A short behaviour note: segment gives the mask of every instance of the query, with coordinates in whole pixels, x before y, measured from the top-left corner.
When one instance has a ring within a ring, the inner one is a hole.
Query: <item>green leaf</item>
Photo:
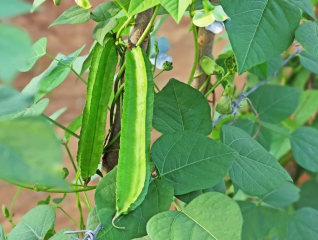
[[[312,72],[313,73],[318,74],[318,58],[316,58],[309,53],[305,51],[303,51],[299,54],[300,60],[300,62],[303,67],[308,70]]]
[[[314,13],[313,9],[313,5],[310,0],[291,0],[290,2],[294,4],[313,18],[316,19],[315,13]]]
[[[86,225],[86,229],[95,230],[100,223],[100,221],[97,214],[97,210],[96,207],[92,209],[89,213]]]
[[[13,239],[11,240],[17,239],[40,240],[44,237],[46,233],[53,225],[56,219],[55,212],[50,206],[46,205],[40,205],[35,208],[31,209],[28,213],[24,215],[20,221],[13,229],[10,233],[8,239]]]
[[[151,151],[151,155],[162,179],[164,179],[174,186],[175,194],[179,195],[198,190],[209,188],[217,184],[227,173],[231,167],[233,162],[237,155],[235,152],[223,144],[198,133],[187,131],[183,131],[161,136],[153,145]]]
[[[313,239],[318,239],[318,230],[317,223],[318,215],[318,211],[310,208],[303,208],[296,211],[295,216],[293,220],[289,222],[287,234],[288,234],[288,240]]]
[[[249,70],[252,73],[261,79],[264,80],[268,79],[271,76],[281,67],[283,61],[281,56],[280,55],[276,57],[254,67]]]
[[[293,203],[298,201],[299,197],[299,188],[297,187],[293,184],[289,182],[285,182],[277,189],[261,197],[262,201],[274,207],[279,208],[285,207]]]
[[[161,5],[168,11],[176,22],[179,23],[188,7],[191,2],[191,0],[158,0]]]
[[[260,239],[264,240],[269,231],[275,227],[279,227],[280,225],[284,225],[287,220],[284,212],[271,208],[261,206],[257,206],[256,204],[249,202],[238,201],[239,206],[240,206],[243,217],[242,240],[256,240]]]
[[[199,27],[206,27],[211,24],[216,20],[214,16],[211,12],[203,13],[205,12],[198,12],[194,15],[193,20],[193,24]]]
[[[310,76],[311,72],[304,68],[301,68],[295,75],[290,78],[292,86],[291,84],[291,86],[298,89],[303,90],[305,89],[305,86]]]
[[[116,187],[116,168],[103,178],[96,189],[95,198],[95,202],[98,216],[106,230],[99,232],[98,239],[129,240],[133,238],[141,237],[146,235],[146,224],[151,217],[158,213],[168,210],[171,204],[173,196],[173,188],[163,180],[155,179],[149,186],[148,192],[142,204],[134,210],[134,211],[122,216],[116,223],[117,226],[124,226],[125,230],[118,230],[111,225],[111,221],[116,212],[116,197],[115,193]],[[95,216],[92,214],[89,219],[90,223],[90,226],[95,227],[94,225],[98,220],[90,219]]]
[[[114,18],[111,18],[107,20],[98,24],[94,29],[93,34],[94,39],[100,44],[103,46],[104,46],[104,39],[106,35],[107,34],[117,26],[119,22],[118,23],[118,19]]]
[[[59,63],[57,64],[60,66],[66,66],[64,65],[72,66],[82,51],[85,47],[85,45],[83,46],[71,54],[66,56],[64,56],[61,58]]]
[[[174,239],[180,239],[184,240],[193,239],[207,239],[211,240],[218,239],[226,239],[237,240],[241,239],[241,232],[243,221],[239,207],[235,201],[223,194],[214,192],[212,193],[206,193],[195,199],[182,210],[184,211],[170,211],[161,213],[151,218],[147,225],[147,232],[152,240],[160,240],[165,239],[169,240]]]
[[[159,1],[157,0],[131,0],[130,3],[128,13],[130,16],[135,15],[139,13],[149,9],[159,4]]]
[[[297,89],[291,87],[274,85],[265,85],[260,87],[255,91],[249,95],[249,97],[261,120],[261,122],[275,123],[279,123],[292,114],[296,110],[301,92]]]
[[[307,21],[299,27],[295,33],[296,40],[300,43],[303,48],[314,57],[318,59],[318,51],[317,47],[318,43],[318,22],[315,22]],[[311,9],[313,9],[312,6]]]
[[[61,84],[66,78],[70,72],[71,71],[69,67],[63,66],[56,66],[48,75],[39,82],[38,88],[38,92],[35,96],[35,102],[39,100],[43,97],[48,93]]]
[[[183,130],[189,130],[205,134],[206,135],[210,134],[212,130],[211,109],[208,103],[202,93],[188,85],[172,78],[165,87],[160,92],[155,95],[154,110],[153,123],[153,127],[160,132],[165,134]]]
[[[300,190],[300,197],[299,201],[295,203],[296,208],[299,209],[306,207],[309,207],[318,210],[318,182],[314,180],[310,180],[312,181],[308,181],[301,185]]]
[[[116,15],[121,9],[115,2],[104,2],[100,4],[92,11],[91,17],[94,21],[99,22],[107,21],[108,20]]]
[[[300,127],[291,134],[291,138],[290,140],[293,153],[295,159],[298,164],[304,168],[310,171],[314,172],[318,172],[318,163],[317,159],[318,153],[318,130],[313,128],[307,127]]]
[[[301,93],[299,104],[298,107],[294,114],[294,119],[300,126],[307,122],[313,114],[315,114],[318,109],[318,90],[314,90],[310,89]]]
[[[83,114],[81,114],[75,118],[68,126],[67,128],[71,131],[74,132],[76,132],[82,125]],[[72,135],[70,133],[66,132],[65,133],[65,137],[67,142],[68,142]]]
[[[0,121],[0,159],[1,164],[0,173],[0,178],[21,183],[25,183],[38,184],[48,186],[67,186],[61,176],[60,171],[62,167],[62,154],[59,141],[56,136],[51,125],[44,119],[40,117],[27,117],[23,118],[19,118],[7,121]],[[43,159],[45,159],[45,164],[43,164]]]
[[[39,91],[40,85],[43,80],[44,79],[51,73],[53,69],[55,69],[58,63],[57,61],[53,61],[49,67],[48,69],[47,69],[42,73],[38,76],[33,78],[29,83],[22,91],[23,95],[24,94],[34,95],[41,94]],[[56,59],[60,59],[63,55],[58,55],[56,58]]]
[[[6,236],[2,225],[0,223],[0,240],[6,240]]]
[[[56,233],[53,237],[49,238],[49,240],[69,240],[71,236],[75,237],[79,237],[78,236],[77,234],[64,234],[64,232],[69,231],[74,231],[74,229],[69,228],[65,228]]]
[[[26,32],[21,29],[8,25],[4,24],[0,24],[0,53],[1,51],[0,58],[0,80],[7,82],[12,81],[18,71],[19,68],[25,64],[30,56],[31,52],[31,44],[32,46],[31,40],[29,36]]]
[[[188,193],[187,194],[179,195],[176,196],[177,198],[185,203],[189,204],[192,200],[201,195],[207,192],[219,192],[225,194],[226,192],[226,187],[224,182],[223,179],[219,182],[219,183],[214,186],[213,187],[202,190],[199,190]]]
[[[44,37],[40,39],[32,46],[32,52],[31,56],[28,60],[25,66],[24,66],[19,69],[21,72],[25,72],[29,71],[40,58],[46,54],[46,49],[47,39],[48,38]]]
[[[46,0],[34,0],[33,3],[31,10],[31,13],[33,13],[39,6],[43,4]]]
[[[62,108],[56,111],[51,115],[48,117],[55,121],[56,120],[68,109],[65,107]]]
[[[129,7],[130,3],[131,0],[116,0],[116,4],[117,2],[120,6],[124,11],[124,12],[128,12]]]
[[[49,103],[49,99],[47,98],[45,98],[34,104],[29,107],[17,112],[9,114],[9,115],[0,116],[0,120],[8,120],[20,117],[25,117],[38,116],[42,114],[48,105]],[[32,101],[33,103],[33,98]]]
[[[132,239],[135,240],[151,240],[149,236],[144,236],[144,237]]]
[[[221,138],[222,142],[236,151],[237,151],[238,155],[234,162],[230,171],[230,176],[233,183],[249,195],[258,196],[265,194],[278,188],[283,183],[287,181],[291,181],[291,178],[284,168],[280,165],[273,155],[266,151],[263,147],[244,131],[233,126],[223,125]]]
[[[33,96],[29,94],[21,93],[20,93],[16,90],[8,86],[4,85],[0,86],[0,118],[6,117],[4,115],[17,112],[18,111],[31,104],[32,104],[33,100]]]
[[[251,3],[250,0],[223,0],[221,3],[225,11],[232,21],[225,21],[226,28],[238,65],[238,73],[241,74],[252,67],[267,61],[275,57],[285,51],[290,46],[294,39],[294,33],[299,24],[301,15],[299,9],[288,1],[282,0],[265,0],[255,1]]]
[[[200,65],[202,69],[205,73],[205,74],[209,75],[213,74],[215,69],[217,65],[215,61],[210,58],[206,56],[203,56],[200,61]]]
[[[19,15],[30,12],[31,6],[28,2],[17,0],[11,0],[9,1],[2,1],[0,4],[0,19],[3,18],[7,18],[14,17],[18,15]]]
[[[252,137],[258,132],[259,127],[260,127],[260,130],[255,140],[260,144],[267,150],[269,150],[270,149],[272,136],[270,131],[264,127],[263,126],[259,126],[259,123],[257,122],[255,122],[249,119],[238,119],[237,121],[236,119],[234,126],[244,130],[246,132]]]
[[[90,12],[88,9],[84,9],[79,6],[75,6],[70,8],[61,14],[49,27],[51,27],[57,25],[73,24],[77,24],[84,23],[90,20]]]

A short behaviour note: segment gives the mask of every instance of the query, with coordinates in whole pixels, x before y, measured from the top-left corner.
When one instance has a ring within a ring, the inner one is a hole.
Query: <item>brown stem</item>
[[[197,60],[198,62],[196,70],[196,74],[203,72],[203,71],[200,65],[200,60],[203,56],[212,57],[212,52],[215,35],[215,34],[209,31],[204,28],[199,28],[198,31],[198,35],[199,53],[199,57]],[[197,78],[193,79],[191,86],[196,89],[200,89],[200,88],[208,76],[204,74]],[[206,92],[207,88],[206,87],[202,90],[203,96]],[[217,3],[220,1],[216,0],[209,0],[213,3]]]
[[[153,13],[153,9],[149,9],[144,12],[137,14],[135,18],[135,25],[131,29],[128,41],[129,42],[128,51],[135,46],[145,30],[149,23]],[[120,144],[120,136],[113,144],[109,146],[110,151],[104,154],[103,159],[103,172],[106,173],[112,170],[118,163],[119,152]],[[116,109],[115,118],[112,131],[109,140],[110,141],[116,137],[121,130],[121,125],[120,102],[120,98],[115,105],[117,105]],[[141,45],[140,48],[146,49],[148,44],[149,37],[147,37]],[[123,73],[122,79],[122,83],[125,81]]]

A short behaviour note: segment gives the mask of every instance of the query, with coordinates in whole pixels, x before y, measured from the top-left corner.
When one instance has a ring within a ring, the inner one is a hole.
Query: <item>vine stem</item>
[[[175,201],[174,199],[172,202],[175,207],[178,211],[182,211],[182,210]]]
[[[83,188],[77,189],[43,189],[39,191],[41,192],[58,193],[75,193],[87,191],[93,190],[97,188],[97,186],[88,186]],[[35,191],[34,186],[32,186],[16,182],[11,180],[5,179],[5,181],[12,184],[26,189],[33,190]]]
[[[160,4],[158,4],[155,8],[152,16],[144,32],[140,38],[139,39],[136,45],[136,46],[140,46],[145,39],[149,33],[158,14],[160,8]]]
[[[217,86],[221,84],[221,82],[225,80],[230,74],[230,72],[227,72],[225,76],[223,76],[221,80],[217,81],[212,87],[205,95],[206,98],[215,90]]]
[[[66,64],[52,56],[46,53],[45,56],[46,56],[54,60],[67,67],[70,68],[73,73],[86,85],[87,85],[87,83],[75,70],[72,66]]]
[[[194,60],[192,68],[188,82],[188,85],[191,85],[192,81],[193,81],[194,77],[198,62],[199,55],[199,51],[198,36],[197,27],[192,23],[193,34],[195,49],[195,53]],[[191,20],[192,22],[192,17]]]
[[[76,224],[79,228],[80,226],[80,224],[73,219],[63,208],[59,207],[57,208],[60,209],[70,220],[74,222],[74,224]]]
[[[80,139],[80,136],[70,130],[59,123],[55,121],[49,117],[43,114],[40,115],[42,116],[55,125],[59,127],[70,134],[78,139]]]
[[[134,16],[130,16],[124,23],[120,28],[117,33],[116,36],[116,40],[119,40],[120,37],[122,32],[128,25],[132,20]]]

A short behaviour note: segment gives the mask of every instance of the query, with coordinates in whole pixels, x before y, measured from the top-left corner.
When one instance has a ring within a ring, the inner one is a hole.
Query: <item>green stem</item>
[[[20,187],[18,187],[17,191],[14,197],[13,198],[9,208],[9,221],[11,224],[13,229],[15,226],[15,224],[13,222],[13,212],[12,212],[14,204],[19,195],[22,188]]]
[[[201,92],[207,85],[210,79],[210,78],[209,74],[206,78],[205,82],[203,83],[199,90]]]
[[[65,210],[60,207],[57,208],[59,209],[71,220],[79,227],[80,227],[80,224],[73,219]]]
[[[128,16],[128,12],[127,11],[120,1],[118,0],[116,0],[116,3],[121,7],[119,8],[123,9],[127,16]]]
[[[159,76],[159,75],[165,71],[166,70],[161,70],[157,75],[152,78],[154,79]]]
[[[55,125],[59,127],[70,134],[78,139],[80,139],[79,135],[78,135],[62,125],[55,121],[49,117],[43,114],[40,114],[49,121],[53,123]]]
[[[175,207],[178,211],[182,211],[178,205],[175,201],[174,199],[172,202]]]
[[[77,206],[80,214],[80,229],[83,230],[85,229],[84,219],[83,214],[80,198],[80,197],[79,193],[75,193],[77,202]],[[78,180],[80,177],[80,175],[78,171],[76,178],[75,184],[77,184]],[[77,189],[77,187],[74,188]]]
[[[78,170],[77,169],[76,165],[72,156],[70,150],[68,146],[68,144],[63,142],[62,145],[64,145],[69,156],[75,172],[77,173]]]
[[[45,56],[46,56],[54,60],[67,67],[70,68],[73,73],[86,85],[87,85],[87,83],[75,70],[72,66],[66,64],[52,56],[46,53]]]
[[[104,151],[106,151],[108,147],[112,145],[119,137],[121,135],[121,131],[119,131],[116,136],[112,139],[110,140],[112,141],[108,142],[109,143],[105,146]]]
[[[227,72],[225,76],[223,76],[221,80],[217,81],[212,87],[205,95],[206,98],[212,93],[219,84],[221,84],[221,82],[227,78],[230,74],[230,72]]]
[[[58,193],[72,193],[83,192],[93,190],[97,188],[97,186],[88,186],[83,188],[77,189],[45,189],[39,191],[41,192]],[[5,179],[5,181],[14,185],[18,186],[22,188],[33,190],[35,190],[33,186],[28,185],[19,183],[11,180]]]
[[[148,25],[140,38],[137,43],[136,46],[140,46],[146,37],[149,33],[152,28],[152,27],[157,15],[158,15],[159,10],[161,5],[159,3],[155,8],[151,19],[150,20],[149,24]]]
[[[66,149],[70,159],[72,163],[74,169],[76,173],[78,172],[74,159],[72,156],[72,155],[69,149],[68,144],[64,143],[62,144],[64,145]],[[87,205],[86,203],[86,205],[89,211],[91,211],[92,207],[91,209],[91,205],[88,197],[86,192],[83,192],[86,200]],[[79,180],[81,185],[83,185],[83,182],[80,178]],[[76,187],[77,189],[77,186]]]
[[[134,17],[135,16],[130,16],[123,24],[118,31],[116,35],[116,40],[120,40],[119,39],[121,36],[122,31],[125,29]]]
[[[194,61],[191,73],[190,74],[189,80],[188,81],[188,85],[190,85],[192,83],[195,73],[198,62],[199,55],[199,51],[198,36],[197,27],[192,23],[193,35],[195,48],[195,52]],[[191,20],[192,21],[192,17]]]
[[[154,85],[157,91],[159,92],[160,90],[156,83],[154,81]]]
[[[205,74],[204,72],[199,72],[201,73],[195,74],[193,78],[197,78]]]

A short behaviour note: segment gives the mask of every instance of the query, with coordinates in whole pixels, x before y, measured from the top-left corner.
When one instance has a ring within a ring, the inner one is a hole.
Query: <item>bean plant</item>
[[[318,116],[318,41],[317,0],[127,0],[103,1],[75,0],[74,5],[61,14],[49,27],[55,28],[64,24],[81,24],[92,20],[97,24],[92,33],[82,27],[82,34],[91,34],[94,41],[87,56],[82,54],[84,46],[69,55],[52,56],[46,50],[47,38],[44,36],[33,44],[27,32],[9,22],[10,18],[38,10],[45,0],[34,0],[33,4],[20,0],[0,1],[0,132],[0,179],[19,187],[10,207],[2,205],[3,216],[12,224],[12,230],[6,234],[0,224],[0,240],[74,239],[155,240],[240,240],[318,240]],[[87,85],[85,105],[81,114],[66,127],[56,120],[63,111],[59,111],[50,116],[43,114],[49,103],[47,96],[65,80],[69,74],[75,74],[80,84]],[[184,17],[190,23],[189,30],[193,36],[193,49],[185,49],[181,54],[187,55],[187,50],[194,52],[193,66],[187,79],[173,79],[173,56],[169,55],[170,44],[167,37],[158,35],[158,31],[168,17],[179,23]],[[30,210],[19,220],[14,217],[14,203],[22,188],[42,192],[60,194],[60,198],[51,199],[50,195]],[[21,92],[11,85],[18,72],[29,72],[41,57],[52,58],[52,63],[44,72],[30,80]],[[63,210],[64,200],[71,194],[76,195],[76,205],[80,214],[80,222]],[[62,210],[79,228],[55,229],[57,210]],[[167,70],[172,77],[161,90],[156,84],[156,78]],[[77,156],[72,155],[69,146],[70,138],[78,139]],[[219,54],[212,56],[212,47],[221,41],[226,44]],[[71,170],[63,167],[62,149],[68,154],[67,161],[71,161]],[[161,134],[152,144],[151,135],[153,128]],[[61,128],[65,133],[63,137],[56,134],[54,127]],[[94,203],[89,201],[88,191],[94,191]],[[51,7],[60,5],[62,0],[53,0]],[[244,83],[237,81],[236,77],[243,74]],[[88,208],[89,216],[83,214],[83,208]],[[216,92],[222,93],[220,98],[216,98]]]

